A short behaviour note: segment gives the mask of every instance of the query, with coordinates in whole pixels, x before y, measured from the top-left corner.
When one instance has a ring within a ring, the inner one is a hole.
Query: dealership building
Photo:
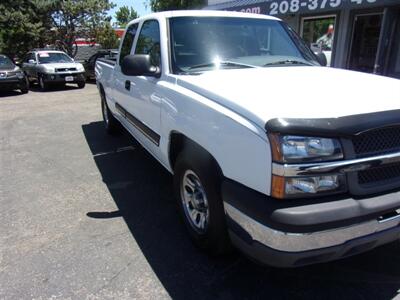
[[[378,74],[392,77],[400,78],[400,0],[238,0],[234,1],[220,0],[208,0],[208,6],[204,9],[239,11],[276,16],[284,20],[302,36],[304,40],[310,44],[314,51],[323,51],[327,57],[329,66]]]

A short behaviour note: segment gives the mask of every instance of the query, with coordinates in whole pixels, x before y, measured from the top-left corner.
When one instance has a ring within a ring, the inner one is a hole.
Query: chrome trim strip
[[[115,106],[116,110],[119,111],[122,116],[132,125],[146,137],[157,146],[159,146],[160,140],[160,135],[159,135],[146,125],[131,114],[117,102],[116,101]]]
[[[328,173],[344,173],[365,170],[370,168],[392,163],[396,163],[400,162],[400,152],[364,158],[330,162],[311,163],[299,164],[286,164],[272,163],[272,173],[275,175],[289,177],[295,177]]]
[[[382,223],[383,223],[398,219],[399,219],[400,222],[400,214],[389,218],[380,220],[377,222]]]
[[[255,240],[271,248],[282,251],[291,252],[298,252],[318,249],[340,245],[350,240],[376,233],[395,227],[400,225],[400,218],[389,220],[383,223],[374,220],[351,226],[339,228],[331,230],[301,234],[283,232],[272,229],[261,224],[246,215],[228,203],[224,202],[225,213],[245,230]]]

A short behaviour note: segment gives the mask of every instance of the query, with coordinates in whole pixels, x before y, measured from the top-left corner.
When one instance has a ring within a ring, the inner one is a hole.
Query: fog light
[[[272,196],[276,198],[283,199],[281,198],[307,197],[325,194],[333,194],[339,192],[344,192],[346,188],[345,177],[344,175],[330,175],[310,177],[299,177],[287,178],[274,175],[272,179]]]

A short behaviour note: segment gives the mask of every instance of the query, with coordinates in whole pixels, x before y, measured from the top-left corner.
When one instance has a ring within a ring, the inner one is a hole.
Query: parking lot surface
[[[174,204],[171,185],[172,178],[127,132],[117,137],[108,137],[103,130],[97,88],[89,83],[83,91],[72,86],[64,90],[53,90],[43,93],[34,88],[27,96],[13,92],[0,95],[0,299],[255,299],[392,299],[400,294],[400,242],[394,243],[359,256],[331,263],[295,269],[278,269],[257,265],[238,253],[222,258],[209,258],[192,245],[179,219]]]

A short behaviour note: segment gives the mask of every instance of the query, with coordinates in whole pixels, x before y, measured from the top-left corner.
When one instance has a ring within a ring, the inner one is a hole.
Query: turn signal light
[[[283,199],[285,195],[285,178],[280,176],[274,175],[272,175],[272,196],[275,198],[279,199]]]

